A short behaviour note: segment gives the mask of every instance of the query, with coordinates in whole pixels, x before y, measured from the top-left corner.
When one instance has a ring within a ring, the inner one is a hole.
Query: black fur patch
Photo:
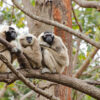
[[[14,28],[10,27],[9,28],[9,29],[6,33],[5,31],[6,39],[9,43],[10,42],[13,40],[15,40],[17,36],[17,34]]]

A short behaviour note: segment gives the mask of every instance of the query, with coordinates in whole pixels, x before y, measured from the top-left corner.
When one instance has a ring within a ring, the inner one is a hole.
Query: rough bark
[[[60,23],[61,23],[70,27],[72,27],[71,11],[71,5],[70,0],[54,0],[53,5],[53,16],[54,20],[59,22]],[[65,43],[68,49],[69,58],[69,62],[70,62],[69,66],[65,66],[69,68],[67,69],[66,67],[65,70],[63,73],[63,74],[67,74],[65,73],[68,72],[67,75],[71,75],[72,69],[72,35],[67,32],[66,32],[63,30],[56,27],[54,27],[54,33],[62,38],[64,43]],[[61,100],[67,100],[65,99],[70,100],[71,100],[71,89],[64,86],[58,85],[55,87],[55,95],[60,97]],[[66,91],[67,92],[67,96],[66,93]],[[66,90],[67,88],[67,91]]]

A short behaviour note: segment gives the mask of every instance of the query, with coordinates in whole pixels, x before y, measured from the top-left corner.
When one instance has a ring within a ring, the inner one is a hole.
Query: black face
[[[44,35],[42,36],[43,40],[49,44],[50,45],[52,45],[54,38],[54,36],[52,32],[44,32]]]
[[[30,43],[32,42],[32,37],[28,36],[30,37],[26,37],[27,42]]]
[[[6,36],[6,40],[9,42],[11,42],[11,41],[16,39],[17,35],[15,29],[11,27],[9,27],[9,29],[6,33],[5,31]]]

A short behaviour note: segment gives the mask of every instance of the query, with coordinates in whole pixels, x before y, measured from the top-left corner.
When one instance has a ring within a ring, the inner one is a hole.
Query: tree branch
[[[39,70],[34,70],[30,69],[32,70],[28,69],[21,69],[17,71],[21,73],[26,77],[29,78],[34,78],[43,79],[54,82],[58,83],[59,84],[63,84],[61,85],[67,86],[80,91],[89,95],[97,99],[100,99],[100,89],[97,88],[91,85],[89,85],[83,81],[82,80],[67,76],[58,74],[41,74]],[[0,74],[0,82],[12,83],[13,82],[19,79],[14,74],[10,72],[11,73]]]
[[[29,97],[33,95],[34,93],[34,91],[31,91],[27,93],[20,98],[20,100],[24,100]],[[49,82],[51,83],[44,87],[37,87],[43,90],[50,88],[52,86],[57,85],[57,83],[53,83]]]
[[[100,10],[100,1],[92,1],[80,0],[74,0],[74,2],[75,2],[82,7],[89,8],[97,8],[95,9]]]
[[[89,80],[85,80],[86,83],[93,85],[100,85],[100,81]]]
[[[66,26],[55,21],[49,20],[35,15],[28,10],[30,9],[24,9],[15,1],[17,0],[12,0],[12,1],[18,9],[19,9],[23,12],[28,16],[33,19],[44,23],[50,25],[55,26],[64,30],[82,39],[94,46],[98,48],[100,48],[100,43],[96,42],[92,39],[91,39],[85,35],[80,32],[74,30]]]
[[[20,100],[24,100],[29,97],[33,95],[34,93],[34,91],[31,91],[21,97]]]
[[[80,43],[81,41],[79,37],[77,40],[77,46],[76,50],[77,48],[75,55],[73,59],[73,66],[75,66],[76,67],[78,59],[78,55],[80,47]],[[82,32],[82,28],[79,22],[78,21],[77,17],[74,10],[73,5],[72,8],[73,15],[75,19],[75,21],[79,28],[80,32]],[[72,3],[72,2],[71,1],[71,3]]]
[[[75,19],[76,24],[79,26],[79,29],[81,33],[83,31],[82,28],[81,24],[79,23],[76,15],[74,9],[72,5],[72,9],[73,15]]]
[[[58,98],[50,94],[49,94],[46,92],[38,88],[28,80],[24,77],[24,75],[20,73],[20,72],[15,69],[14,68],[2,54],[0,54],[0,58],[8,67],[21,81],[31,89],[40,94],[51,100],[60,100]]]
[[[86,69],[90,63],[91,61],[94,57],[98,50],[98,48],[94,48],[94,49],[87,58],[82,65],[81,67],[80,65],[80,67],[76,73],[75,73],[74,77],[79,78]]]
[[[96,66],[94,67],[90,70],[86,72],[83,72],[82,75],[91,75],[92,72],[98,69],[100,69],[100,66]]]

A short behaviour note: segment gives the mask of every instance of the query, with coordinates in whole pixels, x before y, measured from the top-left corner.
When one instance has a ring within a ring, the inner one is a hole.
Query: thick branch
[[[74,0],[76,3],[82,7],[89,8],[96,8],[96,9],[100,10],[100,1],[92,1],[80,0]]]
[[[30,9],[24,9],[15,1],[17,0],[12,0],[16,7],[18,8],[27,15],[31,18],[38,21],[42,22],[49,25],[55,26],[64,30],[82,39],[89,43],[98,48],[100,48],[100,43],[95,42],[93,39],[91,39],[85,35],[80,32],[74,30],[66,26],[55,21],[53,21],[40,17],[35,15],[28,10]]]
[[[38,88],[28,80],[22,75],[24,74],[22,74],[18,71],[15,69],[14,68],[2,54],[0,54],[0,58],[8,67],[21,81],[31,89],[40,94],[51,100],[58,100],[58,98],[54,97],[56,96],[51,95],[44,91]]]
[[[41,74],[40,71],[33,70],[27,69],[26,71],[23,69],[19,70],[19,72],[23,74],[25,77],[30,78],[34,78],[43,79],[54,82],[61,84],[65,86],[68,86],[74,89],[78,90],[91,96],[95,98],[100,99],[100,89],[97,88],[93,86],[89,85],[83,81],[82,80],[67,76],[58,74]],[[5,74],[0,74],[0,81],[2,82],[11,83],[19,79],[12,73],[7,74],[7,73]]]

